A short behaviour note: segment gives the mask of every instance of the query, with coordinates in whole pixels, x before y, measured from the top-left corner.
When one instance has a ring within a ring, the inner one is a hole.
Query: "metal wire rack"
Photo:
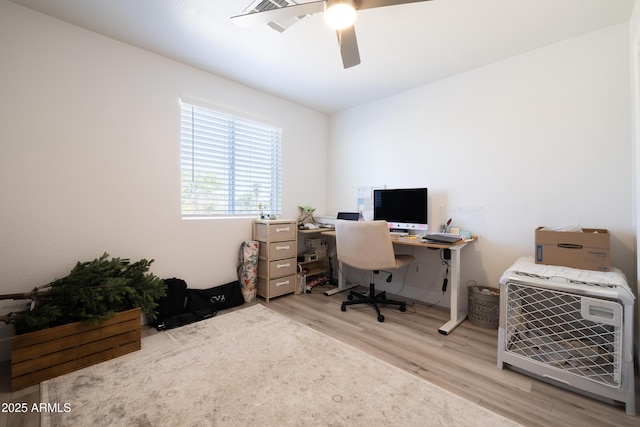
[[[619,302],[577,295],[556,290],[544,289],[516,283],[508,283],[506,287],[506,325],[507,337],[505,350],[523,356],[554,368],[586,378],[592,381],[616,387],[620,386],[621,378],[621,334],[623,306]]]

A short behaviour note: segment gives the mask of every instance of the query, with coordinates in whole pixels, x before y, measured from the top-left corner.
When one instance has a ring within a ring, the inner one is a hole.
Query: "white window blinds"
[[[262,208],[266,214],[281,214],[281,129],[271,126],[217,112],[189,104],[183,103],[181,109],[181,202],[183,218],[233,216],[257,216]]]

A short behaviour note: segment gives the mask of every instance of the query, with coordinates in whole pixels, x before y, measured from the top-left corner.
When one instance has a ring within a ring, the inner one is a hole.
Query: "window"
[[[275,127],[183,103],[181,109],[181,207],[182,218],[243,216],[257,216],[263,208],[265,214],[281,214],[281,129]]]

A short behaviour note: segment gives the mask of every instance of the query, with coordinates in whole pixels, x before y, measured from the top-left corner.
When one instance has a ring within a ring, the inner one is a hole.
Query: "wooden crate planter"
[[[14,335],[11,340],[11,390],[15,391],[30,386],[38,384],[42,381],[71,372],[141,349],[141,311],[139,307],[131,310],[118,313],[110,319],[98,325],[91,325],[79,322],[19,335]]]

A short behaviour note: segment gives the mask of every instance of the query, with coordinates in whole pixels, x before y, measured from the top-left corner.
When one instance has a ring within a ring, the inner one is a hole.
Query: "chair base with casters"
[[[406,302],[387,299],[385,290],[376,294],[375,286],[373,278],[377,271],[372,271],[371,281],[369,287],[369,294],[364,294],[354,291],[350,291],[347,301],[342,302],[341,311],[346,311],[346,306],[358,304],[369,304],[373,306],[377,313],[377,320],[383,323],[385,319],[380,310],[378,304],[385,305],[398,305],[401,312],[406,312]]]

